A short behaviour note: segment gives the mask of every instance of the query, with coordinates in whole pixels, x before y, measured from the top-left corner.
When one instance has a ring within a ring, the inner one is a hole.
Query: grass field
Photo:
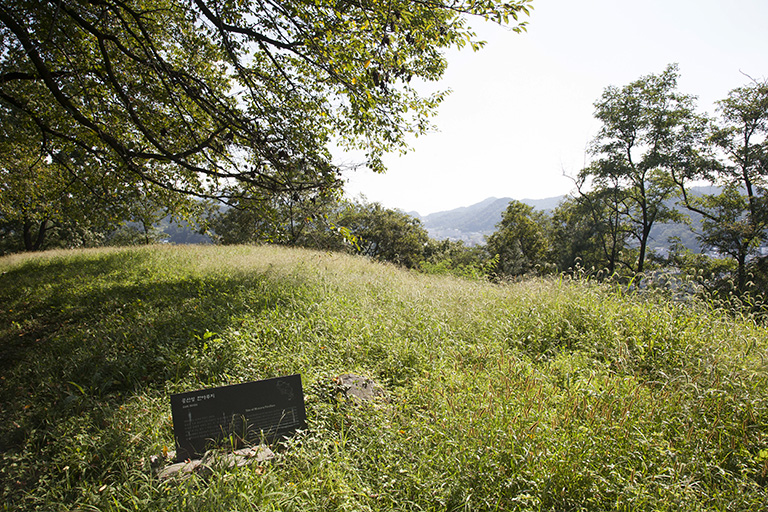
[[[148,248],[58,252],[0,258],[0,486],[4,510],[279,510],[283,511],[490,510],[763,510],[768,508],[768,330],[747,318],[735,318],[703,305],[674,303],[655,295],[636,296],[621,288],[565,279],[531,280],[505,285],[423,275],[345,255],[272,247],[157,246]],[[216,467],[210,477],[159,481],[150,466],[150,457],[173,447],[170,393],[291,374],[302,374],[309,429],[275,448],[276,459],[242,468]],[[385,399],[360,405],[340,400],[333,391],[332,377],[349,372],[370,376],[385,387]]]

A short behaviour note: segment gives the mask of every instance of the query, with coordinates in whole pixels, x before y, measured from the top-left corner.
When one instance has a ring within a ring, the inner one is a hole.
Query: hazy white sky
[[[441,106],[435,121],[438,131],[411,141],[412,150],[404,156],[391,155],[385,161],[389,169],[384,176],[360,170],[348,176],[347,193],[353,197],[361,194],[385,206],[425,214],[470,205],[492,196],[520,199],[537,199],[569,193],[573,183],[562,174],[575,175],[589,158],[584,150],[601,125],[593,119],[593,104],[608,85],[622,86],[644,75],[662,72],[669,63],[679,63],[679,91],[698,96],[700,110],[714,114],[714,101],[725,98],[730,90],[749,83],[744,73],[756,78],[768,77],[768,0],[534,0],[527,33],[519,34],[489,24],[473,22],[479,35],[489,43],[480,51],[452,51],[447,55],[449,67],[440,86],[453,91]]]

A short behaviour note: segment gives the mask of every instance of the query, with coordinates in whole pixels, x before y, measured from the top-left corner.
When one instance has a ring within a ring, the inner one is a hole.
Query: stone
[[[199,470],[202,465],[202,460],[198,459],[183,462],[175,463],[165,467],[158,471],[157,475],[160,480],[167,480],[175,477],[188,478],[193,473]]]
[[[361,402],[371,401],[384,395],[384,389],[370,378],[354,374],[342,374],[334,379],[346,396],[354,401]]]
[[[218,462],[230,468],[235,467],[241,467],[253,463],[262,463],[275,457],[271,449],[265,445],[261,445],[256,447],[251,447],[239,449],[231,453],[223,454],[219,455]]]
[[[254,463],[261,464],[274,458],[274,453],[266,444],[238,449],[232,452],[224,453],[214,450],[209,451],[200,459],[193,459],[182,462],[173,463],[156,469],[156,475],[161,480],[177,479],[182,480],[195,474],[204,479],[208,478],[213,474],[214,468],[221,467],[232,468],[245,466]],[[160,455],[149,457],[154,468],[164,458]]]

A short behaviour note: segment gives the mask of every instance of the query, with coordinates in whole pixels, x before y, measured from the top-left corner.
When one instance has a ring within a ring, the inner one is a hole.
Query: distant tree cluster
[[[285,198],[265,210],[263,201],[252,204],[241,202],[235,207],[218,212],[209,223],[217,241],[227,244],[252,243],[272,243],[328,250],[355,252],[382,261],[389,262],[415,269],[423,261],[429,241],[428,233],[419,220],[398,210],[388,209],[377,203],[369,203],[363,199],[355,201],[326,197],[323,201],[313,197],[308,201],[303,201],[299,198]]]
[[[517,202],[511,203],[496,231],[488,240],[488,253],[500,255],[499,274],[513,276],[533,271],[567,271],[578,267],[603,271],[605,275],[636,275],[649,270],[649,263],[687,269],[715,276],[720,283],[727,283],[736,295],[765,288],[768,264],[760,251],[768,239],[768,81],[754,80],[730,92],[727,98],[718,102],[718,116],[713,119],[695,111],[695,98],[677,91],[678,69],[672,64],[659,74],[645,76],[623,87],[607,87],[595,106],[595,116],[603,123],[589,150],[593,161],[575,177],[576,191],[548,216]],[[673,241],[671,253],[662,258],[649,252],[650,233],[655,224],[689,221],[686,211],[702,219],[695,237],[710,256],[690,254]],[[702,185],[715,192],[698,193]]]

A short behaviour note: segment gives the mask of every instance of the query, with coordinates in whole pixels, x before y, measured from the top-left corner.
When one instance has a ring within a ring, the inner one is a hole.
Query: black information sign
[[[171,405],[178,460],[182,460],[203,454],[209,445],[233,435],[235,439],[256,442],[263,440],[272,441],[284,435],[306,427],[304,400],[300,374],[171,395]]]

